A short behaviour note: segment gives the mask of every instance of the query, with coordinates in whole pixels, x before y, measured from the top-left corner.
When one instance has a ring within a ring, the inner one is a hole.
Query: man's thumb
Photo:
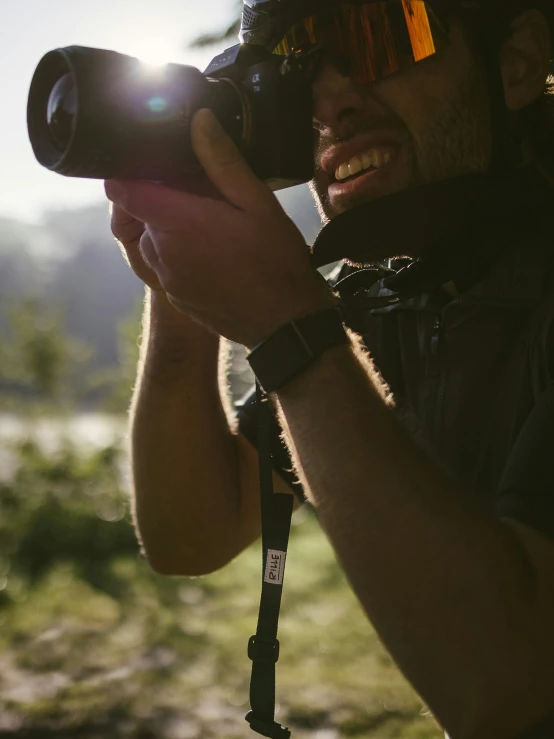
[[[261,193],[271,193],[268,189],[258,180],[244,159],[240,151],[233,141],[226,133],[212,111],[208,109],[200,109],[193,119],[191,132],[194,151],[209,178],[228,202],[240,208],[245,208],[255,200],[260,198]]]

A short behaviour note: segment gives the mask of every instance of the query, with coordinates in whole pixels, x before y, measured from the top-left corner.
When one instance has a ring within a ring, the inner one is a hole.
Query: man
[[[311,364],[279,387],[273,397],[304,493],[314,506],[358,598],[393,657],[452,738],[554,737],[554,682],[554,509],[550,458],[554,433],[554,398],[547,357],[551,321],[553,258],[548,216],[553,198],[545,181],[528,169],[544,166],[535,113],[545,91],[550,54],[549,2],[468,3],[445,0],[441,3],[402,2],[408,28],[413,11],[422,12],[445,31],[433,50],[414,63],[368,82],[338,55],[332,32],[324,37],[324,59],[314,82],[314,124],[318,138],[314,191],[330,225],[375,203],[387,215],[394,238],[412,196],[437,182],[494,171],[506,192],[476,220],[463,211],[469,227],[451,253],[471,256],[460,273],[402,305],[370,313],[364,329],[371,356],[361,351],[354,336],[319,353]],[[223,566],[260,535],[257,454],[249,440],[248,411],[242,411],[242,434],[233,429],[227,401],[218,391],[219,335],[253,349],[290,323],[335,307],[337,299],[314,269],[304,242],[271,193],[254,176],[209,112],[200,110],[193,123],[194,150],[222,200],[200,197],[145,183],[108,181],[106,191],[113,205],[113,229],[135,271],[149,287],[145,337],[133,415],[133,470],[138,526],[152,567],[165,574],[203,575]],[[371,218],[366,221],[367,251],[376,261],[400,255],[428,259],[427,218],[421,218],[412,227],[413,241],[372,244]],[[478,8],[498,19],[498,39],[483,33]],[[400,414],[393,411],[386,386],[373,368],[372,357],[392,389]],[[391,3],[377,3],[384,22],[392,18]],[[386,235],[388,223],[375,224],[375,233]],[[495,81],[502,89],[502,116]],[[293,44],[297,25],[286,38]],[[356,12],[373,12],[365,3]]]

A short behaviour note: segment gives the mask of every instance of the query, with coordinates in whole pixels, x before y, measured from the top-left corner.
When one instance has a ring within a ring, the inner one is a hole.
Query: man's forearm
[[[548,618],[552,616],[551,594],[546,594],[528,551],[513,529],[462,495],[453,481],[413,443],[376,390],[379,380],[357,350],[341,346],[328,351],[316,363],[277,394],[285,428],[308,493],[362,605],[395,659],[453,738],[472,736],[511,737],[545,714],[552,696],[549,674],[553,651]]]
[[[235,439],[231,433],[218,386],[218,365],[219,339],[178,312],[168,304],[163,294],[154,293],[146,307],[143,352],[132,411],[132,460],[137,524],[150,561],[155,568],[168,574],[200,574],[195,571],[217,566],[217,556],[225,546],[224,533],[219,531],[220,526],[228,528],[236,513],[237,502]]]

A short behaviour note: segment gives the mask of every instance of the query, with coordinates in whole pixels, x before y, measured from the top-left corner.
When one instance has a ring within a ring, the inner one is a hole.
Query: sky
[[[49,50],[70,45],[80,45],[110,49],[157,62],[169,61],[190,64],[204,69],[218,50],[187,50],[187,43],[202,33],[221,30],[229,25],[236,13],[236,2],[232,0],[122,0],[0,0],[0,81],[2,93],[0,99],[0,216],[39,223],[45,210],[79,207],[104,200],[103,182],[62,177],[45,169],[36,162],[28,139],[26,120],[27,95],[33,73],[42,56]]]

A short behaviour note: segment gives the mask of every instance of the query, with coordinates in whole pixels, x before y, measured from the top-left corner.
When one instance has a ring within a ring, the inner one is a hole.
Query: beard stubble
[[[449,100],[439,96],[426,98],[425,106],[413,116],[413,121],[404,121],[393,111],[380,105],[377,112],[345,112],[336,133],[319,137],[316,148],[316,176],[309,185],[324,224],[338,214],[331,204],[326,184],[318,183],[317,171],[322,154],[332,145],[349,141],[355,136],[373,130],[386,130],[401,134],[409,151],[408,166],[402,185],[395,190],[385,192],[381,195],[362,195],[347,205],[349,209],[406,189],[472,173],[484,172],[489,168],[491,159],[490,106],[485,77],[477,62],[473,59],[464,76],[452,89],[453,93]],[[417,67],[411,71],[417,72]]]

